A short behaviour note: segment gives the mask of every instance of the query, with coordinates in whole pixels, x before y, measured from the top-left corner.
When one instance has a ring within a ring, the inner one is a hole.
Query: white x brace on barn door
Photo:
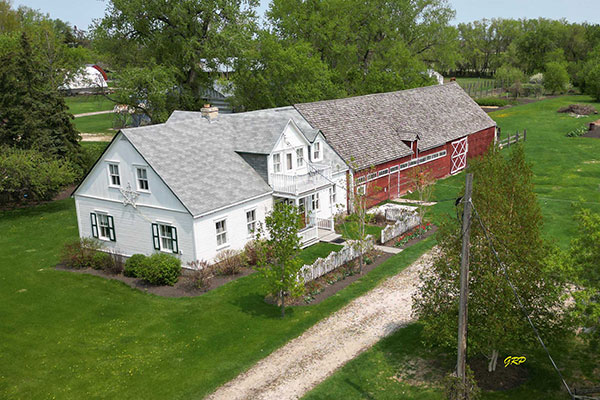
[[[452,148],[451,159],[451,174],[455,174],[465,168],[466,166],[468,147],[467,137],[463,138],[451,143]]]

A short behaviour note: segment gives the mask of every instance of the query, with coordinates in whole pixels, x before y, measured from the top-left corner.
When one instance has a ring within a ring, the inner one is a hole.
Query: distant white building
[[[438,85],[443,85],[444,83],[444,78],[441,74],[436,71],[432,69],[428,69],[426,72],[428,76],[436,79]]]
[[[67,80],[64,85],[59,88],[72,94],[87,93],[92,93],[100,91],[108,87],[107,82],[107,76],[105,71],[100,66],[89,64],[84,67],[81,71],[70,79]]]
[[[333,215],[346,209],[346,183],[347,165],[328,144],[320,131],[312,128],[295,108],[287,107],[234,114],[219,115],[216,107],[197,112],[176,112],[163,124],[121,130],[116,136],[74,193],[80,237],[94,237],[105,242],[106,247],[126,256],[138,253],[147,254],[157,251],[177,254],[184,263],[199,259],[212,260],[219,251],[226,249],[240,249],[253,238],[254,230],[272,208],[274,202],[288,202],[299,207],[305,225],[299,234],[304,245],[318,241],[320,236],[333,231]]]

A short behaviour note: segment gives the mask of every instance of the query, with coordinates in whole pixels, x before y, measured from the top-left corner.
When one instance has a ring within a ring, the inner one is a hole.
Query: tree
[[[594,213],[588,209],[580,209],[576,216],[579,223],[579,228],[575,237],[572,241],[569,253],[574,272],[575,279],[578,289],[574,292],[575,304],[575,313],[580,324],[584,327],[584,336],[588,337],[595,348],[600,342],[600,228],[600,214]]]
[[[520,297],[530,317],[545,339],[560,337],[564,312],[562,297],[565,285],[562,265],[556,262],[556,254],[541,238],[542,215],[533,188],[531,167],[526,163],[523,148],[519,144],[505,158],[495,146],[482,160],[474,161],[470,168],[474,174],[473,195],[474,213],[471,227],[469,316],[469,355],[484,354],[490,357],[489,371],[493,371],[499,352],[525,350],[537,341],[516,300],[502,268],[498,264],[479,221],[488,229],[495,247],[506,268],[506,272]],[[423,283],[414,298],[414,313],[425,326],[424,336],[427,343],[451,350],[456,346],[457,319],[459,300],[459,272],[461,249],[461,224],[454,219],[442,224],[438,238],[440,251],[431,269],[421,275]]]
[[[543,84],[545,89],[553,94],[557,92],[563,92],[566,88],[569,83],[569,75],[565,63],[554,61],[546,64],[545,68]]]
[[[304,283],[299,274],[302,264],[298,256],[300,249],[300,238],[298,234],[301,222],[301,217],[296,207],[279,201],[274,206],[273,211],[265,218],[266,231],[259,227],[257,239],[258,251],[258,270],[262,275],[269,294],[278,299],[281,310],[281,317],[285,318],[285,299],[286,295],[294,297],[300,296],[304,290]]]
[[[52,156],[64,157],[81,166],[84,164],[81,147],[78,142],[79,136],[72,123],[72,117],[63,99],[53,81],[49,80],[43,65],[32,49],[29,37],[26,33],[22,33],[19,43],[19,47],[0,57],[0,120],[0,144],[23,149],[36,149]]]
[[[409,170],[407,175],[409,186],[418,194],[419,198],[418,211],[420,224],[424,224],[425,219],[426,207],[425,203],[427,203],[431,198],[433,191],[435,181],[432,176],[430,170],[424,166],[418,165]],[[422,236],[423,231],[419,226],[419,236]]]
[[[582,68],[581,75],[581,81],[584,93],[591,95],[597,100],[600,101],[600,46],[598,46],[589,56]]]
[[[249,42],[256,29],[257,19],[253,9],[258,5],[258,0],[186,0],[165,2],[164,0],[109,0],[105,17],[96,23],[93,32],[94,47],[106,56],[112,67],[117,70],[128,68],[142,68],[150,64],[175,73],[178,94],[170,104],[170,108],[197,110],[202,107],[204,94],[207,89],[212,89],[215,76],[208,72],[233,57],[238,57]],[[165,87],[172,76],[169,74],[159,74],[165,81],[157,85]],[[155,111],[159,105],[150,105]]]

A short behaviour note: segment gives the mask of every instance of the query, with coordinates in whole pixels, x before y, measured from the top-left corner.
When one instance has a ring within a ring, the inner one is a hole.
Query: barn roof
[[[269,154],[290,120],[294,121],[309,141],[314,140],[314,130],[293,107],[280,108],[235,114],[224,114],[212,121],[202,117],[200,112],[175,111],[166,123],[136,128],[125,129],[121,131],[134,146],[192,214],[196,216],[265,194],[271,193],[272,189],[254,168],[249,165],[239,153],[248,153]]]
[[[419,149],[423,151],[493,126],[495,122],[479,107],[457,83],[453,82],[448,84],[423,87],[401,91],[300,104],[294,106],[312,126],[322,131],[327,140],[349,165],[358,170],[406,156],[411,154],[411,149],[401,141],[412,140],[419,134]]]

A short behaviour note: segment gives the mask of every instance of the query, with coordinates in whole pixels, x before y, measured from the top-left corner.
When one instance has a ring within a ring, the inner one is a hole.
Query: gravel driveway
[[[389,278],[367,293],[312,327],[299,337],[292,340],[231,381],[217,389],[208,399],[222,399],[226,400],[243,399],[298,399],[330,375],[337,369],[373,345],[381,339],[411,321],[412,296],[418,284],[419,271],[431,264],[433,250],[421,256],[421,257],[397,275]]]

